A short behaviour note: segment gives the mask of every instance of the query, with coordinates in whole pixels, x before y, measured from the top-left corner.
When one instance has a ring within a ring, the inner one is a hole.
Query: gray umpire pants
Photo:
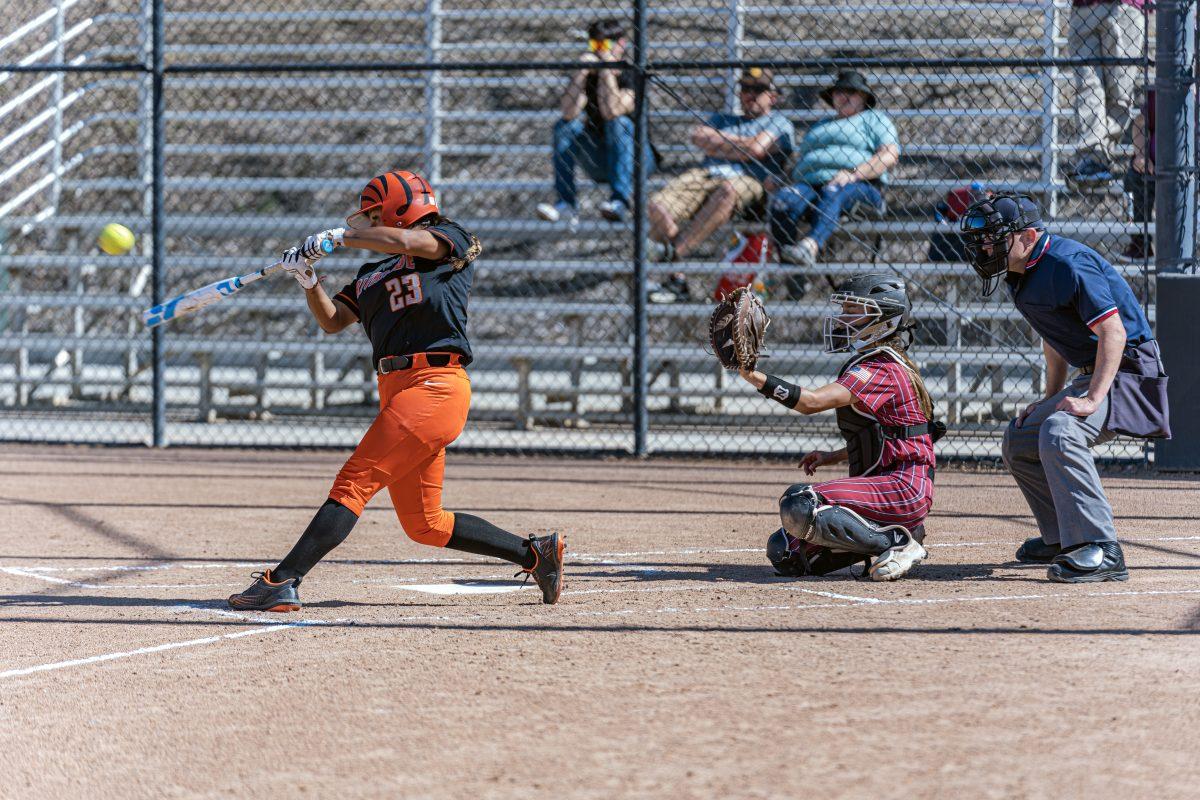
[[[1091,416],[1082,418],[1054,409],[1058,402],[1065,396],[1083,397],[1087,394],[1091,376],[1079,375],[1061,392],[1041,402],[1019,427],[1012,420],[1005,433],[1002,452],[1004,461],[1026,498],[1045,542],[1068,547],[1089,542],[1117,540],[1112,511],[1102,487],[1090,449],[1114,438],[1116,434],[1104,428],[1109,402],[1107,397]]]

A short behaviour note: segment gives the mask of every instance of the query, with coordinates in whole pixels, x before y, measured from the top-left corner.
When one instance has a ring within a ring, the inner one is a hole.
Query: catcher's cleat
[[[526,575],[526,581],[532,576],[538,586],[542,591],[544,604],[556,604],[560,598],[563,585],[563,559],[565,543],[557,533],[542,537],[531,536],[529,542],[536,559],[533,567],[520,571],[517,575]]]
[[[1017,550],[1015,557],[1018,562],[1029,564],[1049,564],[1062,551],[1059,544],[1047,544],[1040,535],[1026,540]]]
[[[868,572],[871,579],[875,581],[892,581],[904,576],[915,566],[923,561],[927,556],[927,552],[920,541],[914,536],[909,533],[904,544],[895,546],[885,551],[870,565]]]
[[[1055,556],[1048,570],[1049,581],[1061,583],[1084,583],[1128,580],[1129,575],[1119,543],[1115,541],[1102,541],[1082,544],[1063,551]]]
[[[270,570],[251,574],[256,580],[251,586],[241,593],[232,595],[227,599],[230,607],[240,610],[253,610],[273,612],[290,612],[299,610],[302,604],[299,600],[297,590],[297,580],[293,578],[276,582],[271,580]]]

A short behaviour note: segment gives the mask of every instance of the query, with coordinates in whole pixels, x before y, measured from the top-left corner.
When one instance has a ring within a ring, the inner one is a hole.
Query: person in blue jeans
[[[810,266],[816,262],[818,254],[838,225],[841,215],[857,204],[864,203],[881,210],[883,206],[882,187],[887,183],[887,173],[899,160],[900,148],[895,126],[886,114],[875,109],[877,99],[861,74],[854,71],[842,71],[834,84],[821,92],[819,97],[834,108],[835,115],[817,123],[807,132],[798,149],[798,161],[792,172],[793,185],[784,187],[768,184],[774,195],[769,204],[770,229],[784,262]],[[801,238],[798,228],[802,220],[810,223],[810,230]]]
[[[552,160],[555,178],[556,203],[540,203],[536,210],[540,218],[553,222],[565,219],[573,223],[577,218],[576,165],[580,165],[596,183],[609,183],[611,198],[600,206],[600,215],[611,221],[624,221],[631,204],[635,146],[632,113],[635,101],[631,78],[624,70],[587,68],[589,64],[621,61],[628,45],[621,21],[606,18],[588,26],[589,50],[580,59],[585,66],[574,74],[561,100],[561,117],[554,126]],[[655,166],[652,152],[647,152],[648,172]]]

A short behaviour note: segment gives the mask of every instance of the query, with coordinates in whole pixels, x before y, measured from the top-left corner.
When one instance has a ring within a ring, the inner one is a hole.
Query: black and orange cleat
[[[251,574],[256,580],[250,587],[238,594],[231,595],[228,599],[229,607],[240,610],[254,610],[272,612],[290,612],[299,610],[302,605],[298,597],[297,580],[292,578],[276,582],[271,580],[271,570]]]
[[[534,565],[518,574],[526,574],[526,581],[531,575],[542,592],[544,604],[556,604],[560,598],[563,586],[563,559],[565,543],[558,533],[543,537],[530,536],[529,544],[536,557]]]

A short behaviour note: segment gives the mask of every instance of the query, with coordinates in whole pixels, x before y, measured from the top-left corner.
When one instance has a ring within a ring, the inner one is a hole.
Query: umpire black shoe
[[[1021,563],[1032,564],[1049,564],[1062,552],[1059,544],[1049,544],[1044,541],[1041,536],[1036,536],[1025,541],[1016,552],[1016,560]]]
[[[1062,583],[1083,583],[1127,580],[1129,576],[1120,545],[1115,540],[1088,543],[1072,547],[1062,552],[1054,558],[1048,570],[1049,580]]]
[[[560,598],[563,585],[563,559],[565,543],[557,533],[543,537],[530,536],[529,542],[536,559],[533,566],[522,571],[527,577],[532,577],[542,591],[544,604],[556,604]]]
[[[256,580],[249,588],[238,594],[231,595],[228,599],[230,607],[240,610],[253,610],[273,612],[293,612],[301,608],[297,590],[297,579],[293,578],[281,581],[272,581],[270,570],[251,574]]]

